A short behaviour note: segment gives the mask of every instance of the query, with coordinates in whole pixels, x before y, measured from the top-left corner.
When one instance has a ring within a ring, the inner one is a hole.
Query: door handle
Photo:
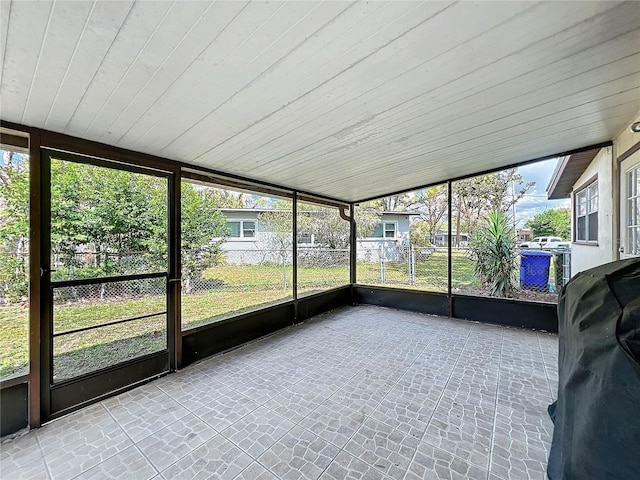
[[[176,278],[178,279],[169,279],[168,282],[171,283],[181,282],[182,279],[180,278]]]

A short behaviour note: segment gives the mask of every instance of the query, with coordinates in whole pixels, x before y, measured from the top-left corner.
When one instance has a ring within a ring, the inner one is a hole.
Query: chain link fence
[[[197,251],[183,251],[182,286],[183,295],[195,294],[213,290],[220,291],[291,290],[293,279],[293,253],[291,249],[239,249],[212,253]],[[78,252],[70,254],[53,254],[51,260],[51,281],[60,281],[90,279],[149,273],[163,271],[162,259],[145,252],[104,253],[88,252]],[[298,248],[298,288],[304,291],[325,289],[349,283],[349,250],[312,247]],[[166,295],[166,278],[155,278],[142,280],[116,281],[54,289],[54,301],[88,303],[102,301]],[[2,303],[10,303],[4,297]]]
[[[155,297],[164,296],[166,293],[166,277],[121,281],[116,281],[85,285],[80,285],[64,287],[54,287],[53,292],[54,305],[65,302],[76,302],[82,304],[87,303],[110,302],[117,301],[121,302],[131,299],[150,296]]]
[[[154,255],[148,252],[76,252],[72,253],[52,253],[50,264],[52,281],[76,280],[94,278],[140,274],[166,271],[167,260],[165,255]]]
[[[211,291],[226,291],[243,292],[263,290],[291,290],[293,280],[293,251],[286,249],[244,249],[219,252],[212,257],[191,251],[183,251],[182,294],[187,295]],[[409,245],[382,245],[376,249],[368,249],[366,258],[358,260],[358,282],[366,284],[399,285],[434,291],[447,291],[447,249],[436,247],[417,247]],[[571,277],[570,264],[571,252],[569,248],[545,251],[525,250],[519,251],[514,272],[514,283],[518,286],[517,298],[554,301],[557,294]],[[159,259],[142,252],[108,253],[83,252],[70,255],[52,257],[52,281],[59,281],[147,273],[161,268]],[[349,249],[298,248],[298,289],[302,292],[316,291],[349,283]],[[111,300],[121,300],[166,294],[166,278],[119,281],[54,289],[54,301],[86,303]],[[483,286],[475,274],[473,261],[467,249],[453,249],[452,254],[452,281],[455,292],[466,294],[484,294]]]
[[[81,280],[160,272],[167,269],[162,267],[162,260],[145,252],[129,252],[115,253],[78,252],[71,254],[53,254],[51,260],[51,281]],[[149,296],[162,296],[166,294],[166,277],[123,281],[112,281],[93,284],[54,288],[54,303],[67,302],[89,303],[93,302],[118,301]]]
[[[350,283],[350,275],[349,266],[350,264],[349,249],[311,248],[298,248],[298,292],[302,294],[308,294],[326,289],[343,285]]]
[[[375,250],[369,250],[365,259],[359,260],[357,268],[358,283],[379,285],[399,285],[433,291],[446,291],[448,276],[448,252],[447,248],[429,247],[421,248],[408,245],[384,245]],[[548,252],[538,251],[523,251],[518,254],[514,264],[512,280],[517,289],[515,298],[556,302],[558,291],[570,280],[570,249],[557,249]],[[473,295],[486,295],[487,291],[475,272],[475,265],[469,250],[462,248],[452,250],[452,282],[454,292]]]
[[[531,292],[549,294],[557,294],[570,279],[570,257],[571,253],[569,248],[562,248],[547,251],[522,249],[519,254],[519,275],[518,279],[521,296],[526,296],[527,292]]]
[[[434,247],[416,247],[409,245],[382,245],[375,249],[369,249],[365,252],[359,252],[359,260],[357,266],[358,283],[389,285],[403,285],[426,290],[447,291],[447,250]]]
[[[206,258],[200,258],[189,267],[183,267],[183,276],[182,283],[184,295],[210,290],[235,291],[293,289],[293,251],[285,249],[245,249],[241,250],[227,250],[221,253],[212,265]],[[298,289],[322,289],[349,283],[349,249],[307,248],[298,248]],[[198,258],[190,252],[190,258]]]

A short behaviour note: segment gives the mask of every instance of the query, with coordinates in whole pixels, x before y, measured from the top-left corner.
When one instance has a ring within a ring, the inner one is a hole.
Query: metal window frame
[[[42,331],[40,321],[42,283],[40,279],[41,252],[40,246],[48,233],[40,231],[41,206],[46,202],[40,182],[40,147],[44,146],[84,155],[92,155],[143,167],[158,168],[172,172],[174,181],[170,193],[172,209],[170,213],[173,226],[170,237],[175,240],[170,247],[170,286],[175,293],[169,309],[174,318],[175,330],[167,333],[175,347],[175,353],[171,360],[171,370],[182,365],[183,332],[180,327],[180,318],[177,314],[180,310],[181,297],[180,292],[180,188],[182,180],[188,176],[198,180],[198,176],[205,177],[207,182],[217,183],[214,178],[224,179],[230,184],[241,187],[249,186],[254,190],[293,199],[294,224],[293,239],[294,245],[296,240],[296,201],[312,197],[316,202],[341,208],[350,207],[350,276],[352,291],[356,284],[356,226],[354,216],[355,205],[370,200],[446,183],[449,191],[448,211],[451,218],[451,182],[457,180],[494,172],[508,168],[611,146],[613,142],[609,141],[547,156],[526,159],[503,167],[490,169],[472,174],[416,186],[399,191],[353,201],[346,201],[222,172],[212,169],[197,167],[182,162],[99,143],[93,141],[2,120],[1,126],[29,136],[28,148],[30,155],[30,191],[32,206],[30,212],[30,243],[32,247],[30,253],[30,292],[31,300],[29,305],[30,341],[30,356],[31,370],[28,378],[30,383],[30,425],[35,428],[41,424],[40,352],[39,347]],[[448,259],[448,281],[449,315],[452,315],[451,256],[449,252]],[[293,284],[294,302],[297,302],[297,262],[294,254]],[[451,252],[452,237],[451,222],[449,222],[448,243]],[[296,313],[293,318],[299,321],[305,316],[298,314],[296,304]],[[305,302],[314,299],[306,296]]]
[[[39,395],[40,399],[40,421],[56,418],[84,405],[98,400],[111,393],[101,391],[111,388],[110,380],[124,369],[132,368],[131,381],[128,385],[121,385],[122,379],[113,382],[120,388],[130,388],[141,381],[148,375],[156,375],[175,370],[179,353],[177,349],[178,337],[176,324],[180,321],[177,314],[174,283],[179,266],[174,258],[175,244],[179,242],[179,232],[176,228],[176,207],[179,203],[175,191],[175,173],[161,165],[139,165],[116,158],[112,160],[106,155],[70,152],[63,148],[41,147],[38,152],[41,194],[40,209],[39,277],[40,283],[39,313],[40,331],[39,357],[40,361]],[[104,277],[93,279],[54,281],[50,279],[50,260],[49,256],[51,235],[51,159],[66,161],[164,178],[167,182],[167,260],[166,271],[150,274],[125,275],[117,277]],[[166,277],[166,344],[163,350],[132,359],[69,379],[55,381],[53,377],[54,369],[53,292],[54,288],[86,284],[106,283],[158,277]],[[83,399],[89,392],[94,392],[95,398]],[[161,370],[152,371],[151,367]]]

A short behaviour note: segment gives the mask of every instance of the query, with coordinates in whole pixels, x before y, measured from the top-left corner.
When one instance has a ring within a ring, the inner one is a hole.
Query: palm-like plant
[[[483,227],[472,235],[470,243],[470,253],[475,266],[475,272],[484,286],[488,288],[492,296],[512,297],[517,288],[517,282],[516,267],[517,257],[515,237],[513,228],[510,224],[508,216],[502,210],[494,210],[485,217]]]

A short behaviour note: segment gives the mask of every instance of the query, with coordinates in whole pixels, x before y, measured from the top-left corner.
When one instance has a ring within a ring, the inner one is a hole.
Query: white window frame
[[[626,212],[625,239],[626,254],[636,256],[640,256],[640,247],[638,247],[640,234],[640,218],[631,218],[632,214],[635,216],[640,208],[640,189],[638,186],[640,175],[640,164],[636,164],[625,172],[625,200],[624,205],[627,210]]]
[[[398,221],[382,221],[375,224],[374,228],[381,223],[382,227],[382,237],[376,236],[369,236],[368,239],[373,240],[394,240],[398,238]],[[386,236],[387,231],[386,228],[387,225],[393,225],[394,231],[394,236]]]
[[[227,241],[236,241],[240,240],[247,241],[257,241],[258,225],[258,220],[238,219],[227,219],[227,225],[230,223],[239,223],[239,236],[227,235]],[[245,236],[245,230],[252,230],[245,228],[244,224],[248,222],[254,223],[253,230],[253,236]]]
[[[597,177],[575,193],[574,198],[574,242],[586,244],[598,244],[598,229],[596,227],[595,238],[589,237],[590,227],[590,220],[593,214],[596,214],[596,218],[599,224],[599,187]],[[584,233],[579,228],[579,223],[580,219],[584,219]],[[585,235],[581,238],[582,232]],[[584,210],[581,209],[584,204]]]

